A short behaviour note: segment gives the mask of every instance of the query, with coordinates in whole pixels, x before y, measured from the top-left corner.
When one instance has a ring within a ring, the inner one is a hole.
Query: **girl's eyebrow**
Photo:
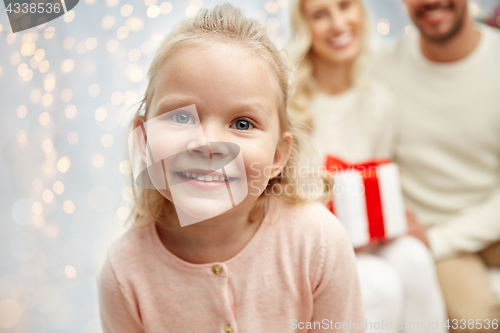
[[[190,102],[189,101],[189,100],[181,95],[168,95],[160,100],[156,105],[156,115],[158,115],[172,111],[194,104],[196,103]]]

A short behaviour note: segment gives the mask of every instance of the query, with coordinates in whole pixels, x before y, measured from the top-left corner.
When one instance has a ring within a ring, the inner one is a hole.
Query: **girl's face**
[[[326,61],[336,64],[342,64],[347,62],[351,62],[359,55],[362,45],[363,22],[364,18],[362,7],[360,0],[304,0],[302,3],[302,12],[312,32],[312,51],[314,55]]]
[[[202,221],[221,214],[234,208],[249,207],[264,190],[270,178],[277,176],[286,162],[291,139],[290,134],[285,134],[286,153],[280,155],[276,150],[279,139],[278,94],[272,77],[264,62],[251,52],[240,47],[221,43],[216,43],[209,46],[188,45],[181,48],[163,65],[158,76],[148,114],[148,121],[144,124],[148,146],[143,148],[143,160],[148,161],[150,178],[161,194],[174,203],[182,226]]]

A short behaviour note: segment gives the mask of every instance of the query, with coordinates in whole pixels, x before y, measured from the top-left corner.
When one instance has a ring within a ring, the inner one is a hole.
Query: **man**
[[[395,157],[402,170],[403,188],[407,205],[415,214],[415,219],[427,228],[425,233],[411,226],[411,233],[419,238],[431,248],[437,263],[437,271],[448,309],[451,330],[474,332],[487,328],[488,318],[491,327],[484,332],[496,331],[491,326],[493,319],[500,321],[500,305],[489,284],[487,269],[500,266],[500,32],[493,28],[475,24],[468,12],[467,0],[404,0],[409,15],[419,31],[401,40],[392,51],[375,61],[374,74],[390,85],[399,101],[401,132]]]

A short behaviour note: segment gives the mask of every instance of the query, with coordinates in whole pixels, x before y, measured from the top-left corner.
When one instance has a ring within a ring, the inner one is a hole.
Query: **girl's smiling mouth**
[[[229,184],[237,180],[237,177],[230,177],[219,172],[212,172],[208,171],[202,172],[197,172],[193,171],[191,172],[174,172],[182,181],[187,183],[198,188],[207,189],[215,189],[225,187]]]

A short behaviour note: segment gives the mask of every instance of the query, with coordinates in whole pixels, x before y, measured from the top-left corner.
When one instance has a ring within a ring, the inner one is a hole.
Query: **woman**
[[[363,75],[362,68],[367,59],[367,48],[369,27],[366,11],[361,0],[295,0],[290,2],[290,13],[292,36],[288,51],[296,67],[296,86],[291,106],[294,113],[303,123],[312,136],[321,160],[328,154],[338,157],[349,163],[357,163],[376,158],[392,158],[398,125],[394,98],[386,86]],[[430,252],[423,242],[412,236],[407,235],[391,241],[357,250],[357,261],[367,319],[367,331],[400,332],[402,327],[404,332],[447,332],[444,326],[445,308],[441,292],[435,274],[434,263]],[[423,230],[409,218],[409,233],[416,236]],[[439,328],[428,326],[437,320]]]

